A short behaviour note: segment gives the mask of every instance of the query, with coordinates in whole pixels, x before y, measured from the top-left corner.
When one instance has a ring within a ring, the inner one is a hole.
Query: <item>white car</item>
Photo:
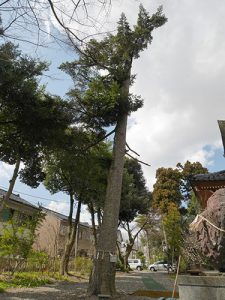
[[[128,259],[128,262],[130,269],[134,270],[138,270],[139,271],[143,270],[143,265],[140,259]]]
[[[172,266],[168,265],[168,263],[164,261],[158,261],[150,265],[148,266],[150,267],[148,267],[150,271],[173,271],[173,270]]]

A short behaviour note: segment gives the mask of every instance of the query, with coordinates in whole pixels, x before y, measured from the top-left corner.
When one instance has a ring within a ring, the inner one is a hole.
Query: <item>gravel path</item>
[[[55,282],[54,284],[48,285],[42,287],[32,288],[15,288],[7,290],[7,292],[0,294],[0,300],[20,300],[24,299],[29,300],[73,300],[81,299],[84,300],[86,299],[91,300],[97,300],[97,297],[89,297],[85,296],[88,282]],[[116,299],[125,300],[134,300],[138,299],[143,300],[147,300],[154,299],[150,298],[131,295],[134,292],[138,290],[146,290],[146,287],[143,282],[142,277],[147,277],[154,280],[158,282],[162,285],[167,289],[171,290],[172,286],[173,286],[172,282],[168,277],[166,273],[151,273],[142,271],[144,272],[132,272],[128,274],[120,273],[117,276],[116,281],[116,285],[117,289],[120,294]]]

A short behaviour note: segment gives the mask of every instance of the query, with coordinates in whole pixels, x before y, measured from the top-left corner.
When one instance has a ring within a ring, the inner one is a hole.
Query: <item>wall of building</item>
[[[95,253],[94,238],[92,228],[91,228],[87,226],[80,225],[79,228],[78,233],[78,237],[76,245],[75,251],[77,254],[77,256],[84,256],[93,257]]]
[[[11,228],[11,225],[7,222],[11,220],[15,222],[15,224],[16,224],[20,225],[25,219],[29,220],[34,214],[38,212],[38,209],[36,209],[27,205],[25,205],[21,203],[17,203],[14,201],[9,200],[6,207],[0,213],[0,236],[3,229],[4,231],[4,228]]]
[[[52,214],[46,214],[46,215],[40,226],[36,231],[37,237],[33,247],[36,250],[46,251],[51,257],[55,257],[58,255],[59,241],[59,237],[58,239],[60,226],[60,221],[57,217]]]
[[[68,226],[66,220],[61,220],[51,213],[47,213],[41,225],[38,229],[36,233],[37,233],[37,238],[34,245],[34,249],[39,250],[45,251],[50,255],[48,256],[54,257],[61,256],[63,252],[67,235]],[[75,241],[73,248],[71,252],[71,257],[78,255],[92,257],[95,252],[94,242],[94,238],[92,230],[89,226],[84,226],[80,224],[78,231],[78,236]]]

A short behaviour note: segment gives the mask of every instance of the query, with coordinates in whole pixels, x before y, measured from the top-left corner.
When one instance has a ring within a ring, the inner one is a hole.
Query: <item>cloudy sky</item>
[[[144,98],[144,107],[130,117],[127,140],[129,145],[141,155],[141,159],[151,164],[151,167],[144,167],[144,172],[150,190],[155,181],[155,172],[158,167],[174,167],[177,162],[185,162],[186,160],[199,161],[212,171],[217,171],[225,168],[225,160],[222,155],[223,151],[217,120],[225,118],[225,17],[225,3],[220,0],[160,0],[147,0],[141,2],[150,13],[154,13],[157,7],[162,4],[168,21],[165,25],[154,32],[154,38],[151,46],[143,52],[141,56],[134,64],[133,73],[137,75],[136,81],[131,91],[140,95]],[[74,55],[69,49],[54,50],[50,49],[42,49],[38,52],[33,53],[31,49],[26,50],[32,54],[51,61],[52,65],[49,73],[54,75],[54,79],[44,79],[48,84],[48,89],[53,93],[64,94],[71,84],[70,80],[55,68],[63,61],[73,59]],[[104,24],[101,28],[102,31],[115,28],[118,19],[122,11],[126,14],[130,23],[135,24],[140,1],[130,0],[113,0],[110,13],[104,20]],[[17,182],[15,190],[39,197],[56,200],[56,202],[39,199],[43,203],[53,209],[66,213],[68,208],[66,196],[62,194],[50,196],[43,187],[33,190]],[[0,186],[7,186],[7,182],[12,171],[12,167],[0,165]],[[23,194],[24,198],[36,203],[37,199]],[[84,211],[83,220],[90,220]]]

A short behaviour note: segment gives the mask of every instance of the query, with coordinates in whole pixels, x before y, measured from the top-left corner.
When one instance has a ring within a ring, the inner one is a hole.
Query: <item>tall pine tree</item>
[[[114,126],[113,156],[110,170],[109,172],[102,224],[97,246],[97,251],[89,284],[89,294],[115,294],[115,263],[110,262],[110,257],[116,253],[117,228],[120,204],[124,160],[126,141],[127,119],[130,113],[136,110],[142,106],[142,101],[140,97],[131,94],[129,90],[134,80],[134,76],[131,75],[132,62],[139,57],[140,53],[152,42],[152,34],[153,30],[163,25],[167,20],[162,12],[162,6],[151,17],[141,5],[137,22],[132,31],[123,13],[118,23],[117,33],[114,35],[110,34],[101,41],[93,40],[89,42],[78,60],[72,63],[66,63],[61,67],[74,78],[75,87],[70,93],[77,109],[77,119],[91,127],[101,132],[105,126]]]

